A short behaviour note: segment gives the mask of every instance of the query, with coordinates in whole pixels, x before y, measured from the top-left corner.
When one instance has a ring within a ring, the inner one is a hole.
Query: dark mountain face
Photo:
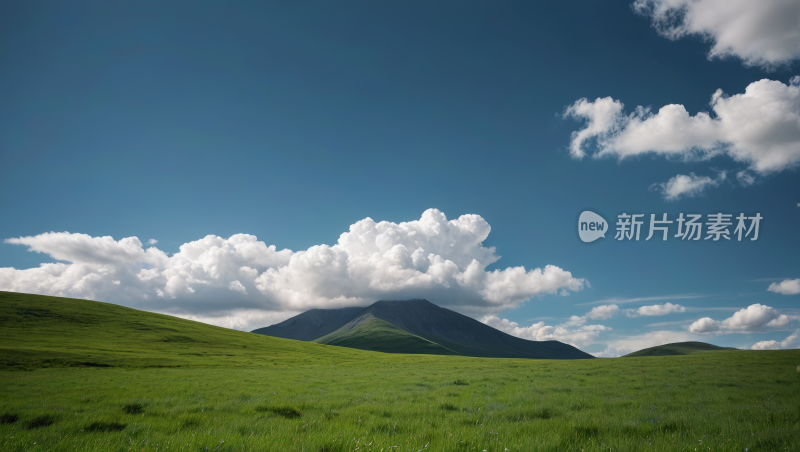
[[[438,306],[425,300],[412,300],[408,301],[379,301],[367,308],[358,317],[369,314],[393,324],[402,329],[441,345],[456,352],[467,356],[535,358],[550,359],[580,359],[593,357],[572,346],[556,341],[531,341],[515,337],[488,326],[474,319]]]
[[[556,359],[582,359],[594,357],[572,346],[556,341],[529,341],[506,334],[469,317],[435,305],[425,300],[379,301],[366,308],[348,308],[332,310],[315,309],[299,315],[278,324],[253,331],[255,333],[286,338],[310,341],[340,330],[351,330],[370,318],[380,319],[412,334],[428,340],[464,356],[489,357]]]
[[[254,333],[270,336],[297,340],[310,341],[326,335],[335,331],[356,317],[365,308],[357,307],[336,309],[313,309],[280,323],[252,331]]]

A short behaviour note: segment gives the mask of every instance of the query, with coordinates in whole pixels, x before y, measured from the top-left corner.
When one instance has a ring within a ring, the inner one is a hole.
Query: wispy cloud
[[[693,321],[691,320],[681,320],[677,321],[673,321],[654,323],[645,325],[645,326],[650,327],[663,327],[673,325],[689,324]]]
[[[714,311],[736,311],[742,308],[740,306],[738,307],[687,307],[685,312],[693,312]]]
[[[609,298],[593,302],[578,304],[574,306],[582,306],[606,304],[624,304],[642,302],[646,302],[664,300],[668,300],[689,299],[709,297],[713,295],[695,294],[691,293],[689,294],[684,294],[660,296],[632,298],[627,299],[623,298]]]

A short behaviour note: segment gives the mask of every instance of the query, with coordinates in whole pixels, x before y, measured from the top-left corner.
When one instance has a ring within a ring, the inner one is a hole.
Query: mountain
[[[640,350],[623,356],[624,357],[662,356],[677,355],[685,355],[705,353],[719,351],[738,350],[735,348],[721,347],[706,343],[700,342],[681,342],[679,343],[672,343]]]
[[[369,350],[403,353],[448,354],[481,357],[560,359],[584,359],[593,357],[572,346],[556,341],[529,341],[506,334],[469,317],[435,305],[426,300],[410,300],[406,301],[379,301],[366,308],[349,308],[329,310],[312,310],[275,325],[253,331],[255,333]]]

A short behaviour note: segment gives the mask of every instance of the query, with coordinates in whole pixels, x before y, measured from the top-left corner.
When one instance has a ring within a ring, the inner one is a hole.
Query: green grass
[[[27,330],[3,320],[0,358],[15,363],[0,370],[0,450],[5,451],[404,451],[451,451],[552,451],[795,450],[800,431],[800,350],[764,351],[731,351],[690,355],[568,361],[479,358],[452,356],[387,354],[264,337],[92,302],[0,293],[0,318],[18,319],[19,304],[8,299],[28,299],[24,308],[51,311],[38,322],[26,319]],[[95,340],[86,330],[100,321],[115,331]],[[127,324],[150,326],[176,331],[129,330]],[[192,341],[160,341],[165,336],[189,337]],[[74,322],[74,316],[91,315],[93,322]],[[71,365],[81,360],[113,367]],[[18,348],[34,351],[27,361]],[[46,360],[61,356],[57,366]],[[153,367],[167,363],[182,367]]]
[[[0,369],[30,369],[46,367],[177,367],[189,366],[230,367],[273,365],[278,366],[361,360],[370,355],[360,351],[284,339],[231,330],[169,316],[140,311],[111,304],[92,301],[5,292],[0,292]]]
[[[381,319],[372,317],[355,326],[351,329],[343,328],[313,341],[317,343],[388,353],[411,353],[424,354],[455,355],[456,353],[438,344],[408,332]]]
[[[735,348],[729,348],[721,347],[706,343],[700,342],[681,342],[652,347],[634,352],[624,356],[625,357],[663,356],[699,354],[714,352],[720,352],[736,350]]]

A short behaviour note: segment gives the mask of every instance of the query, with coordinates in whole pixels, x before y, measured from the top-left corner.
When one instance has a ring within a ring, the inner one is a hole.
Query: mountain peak
[[[386,347],[378,349],[376,343],[378,339],[384,343],[394,340],[412,345],[395,352],[446,354],[438,352],[443,350],[464,356],[560,359],[581,359],[594,357],[572,346],[556,341],[531,341],[512,336],[486,325],[474,319],[437,305],[425,299],[406,300],[380,300],[365,308],[321,309],[311,310],[275,325],[252,331],[259,334],[380,351],[387,351]],[[375,318],[385,323],[374,323]]]

